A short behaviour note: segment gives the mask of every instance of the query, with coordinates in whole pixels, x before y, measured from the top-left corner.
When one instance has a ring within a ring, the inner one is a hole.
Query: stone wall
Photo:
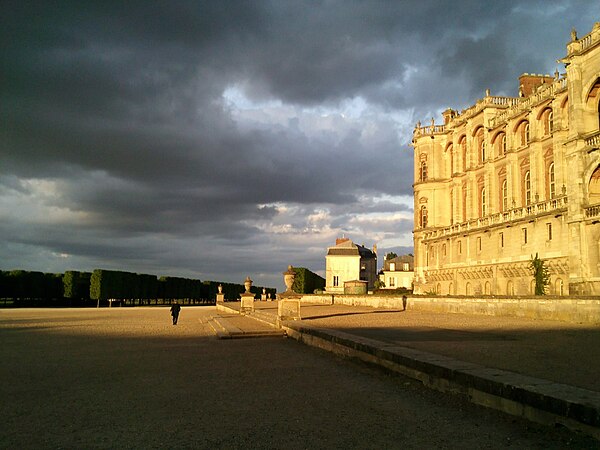
[[[535,319],[552,320],[600,325],[600,299],[588,297],[557,297],[553,296],[533,297],[492,297],[488,298],[478,297],[446,296],[408,296],[407,310],[446,313],[456,313],[516,317]],[[352,306],[363,306],[379,308],[402,309],[402,296],[395,296],[323,294],[319,295],[304,295],[301,300],[305,303],[328,304],[338,304]]]

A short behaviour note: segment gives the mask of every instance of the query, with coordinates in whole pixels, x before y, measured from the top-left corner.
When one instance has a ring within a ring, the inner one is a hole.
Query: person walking
[[[181,308],[177,301],[175,301],[170,310],[172,318],[173,324],[173,325],[177,325],[179,315]]]

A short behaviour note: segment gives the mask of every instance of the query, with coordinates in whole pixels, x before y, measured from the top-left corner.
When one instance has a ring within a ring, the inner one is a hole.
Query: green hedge
[[[294,292],[302,294],[312,294],[316,290],[323,290],[325,287],[325,279],[313,272],[308,269],[300,267],[294,267],[293,269],[296,273],[294,281],[292,288]]]

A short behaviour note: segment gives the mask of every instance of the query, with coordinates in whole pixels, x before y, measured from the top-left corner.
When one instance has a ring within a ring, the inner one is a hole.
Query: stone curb
[[[419,380],[425,385],[439,391],[456,393],[466,396],[471,402],[552,426],[558,423],[572,429],[584,432],[600,440],[600,393],[502,370],[489,368],[439,355],[390,344],[349,334],[335,330],[315,327],[295,322],[286,322],[283,327],[288,335],[302,342],[348,357],[362,360]]]
[[[281,325],[287,335],[303,343],[329,351],[345,357],[358,359],[421,381],[424,385],[442,392],[449,392],[465,396],[471,402],[550,426],[560,424],[600,439],[600,393],[576,387],[503,370],[490,368],[444,356],[404,347],[346,333],[336,330],[312,326],[299,321],[287,321]],[[262,312],[247,314],[251,318],[276,326],[276,314]],[[222,305],[222,312],[239,313],[235,308]]]

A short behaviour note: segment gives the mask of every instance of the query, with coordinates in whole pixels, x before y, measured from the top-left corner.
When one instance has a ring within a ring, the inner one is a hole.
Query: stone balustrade
[[[552,97],[563,90],[567,88],[567,77],[562,77],[550,84],[541,85],[536,92],[528,97],[516,99],[517,100],[504,111],[491,119],[490,124],[492,128],[497,126],[525,110],[542,101]]]
[[[512,221],[520,219],[566,208],[567,206],[567,195],[559,197],[525,206],[516,208],[503,212],[495,213],[484,217],[473,219],[446,227],[425,231],[424,236],[425,240],[458,234],[491,226],[505,224]],[[600,210],[600,205],[595,206]],[[600,211],[597,211],[598,215],[600,215]]]
[[[600,217],[600,204],[596,204],[585,208],[585,217],[588,218],[593,218]]]
[[[600,131],[598,131],[598,132],[591,136],[585,139],[585,142],[586,146],[595,147],[600,146]]]

